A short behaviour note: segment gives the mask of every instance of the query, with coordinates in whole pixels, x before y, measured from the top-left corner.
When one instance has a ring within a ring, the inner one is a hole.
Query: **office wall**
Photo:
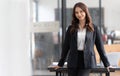
[[[30,31],[29,29],[31,24],[30,23],[30,0],[0,0],[0,76],[31,76],[32,74],[31,70],[30,53]]]
[[[104,14],[105,18],[105,25],[106,27],[111,29],[112,31],[112,29],[119,30],[120,30],[120,17],[119,19],[120,15],[120,9],[119,11],[120,0],[114,0],[116,1],[112,0],[113,1],[109,0],[103,0],[105,1],[102,0],[102,6],[105,7],[105,16]]]
[[[52,0],[52,2],[49,0],[39,0],[39,6],[40,4],[39,9],[39,21],[43,22],[41,21],[45,22],[43,21],[54,21],[55,19],[55,14],[54,16],[55,12],[55,7],[56,9],[58,5],[57,4],[57,0]]]

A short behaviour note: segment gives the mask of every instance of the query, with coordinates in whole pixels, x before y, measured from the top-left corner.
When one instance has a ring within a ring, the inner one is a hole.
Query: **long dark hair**
[[[92,20],[88,10],[88,8],[84,3],[80,2],[79,2],[75,4],[73,8],[72,20],[72,24],[71,22],[72,26],[71,31],[72,33],[76,31],[79,27],[78,28],[79,24],[78,26],[79,23],[79,20],[76,18],[75,13],[75,8],[78,7],[82,9],[86,14],[86,20],[85,27],[90,31],[94,31]]]

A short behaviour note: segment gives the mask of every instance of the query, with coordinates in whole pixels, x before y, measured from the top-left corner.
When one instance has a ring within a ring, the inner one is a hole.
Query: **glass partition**
[[[51,76],[56,74],[54,73],[49,72],[47,68],[49,68],[47,67],[53,63],[51,62],[55,62],[58,61],[59,57],[60,57],[61,43],[61,18],[60,20],[61,16],[61,10],[58,10],[61,8],[60,4],[61,6],[61,1],[57,0],[52,0],[52,4],[50,0],[34,0],[33,3],[32,7],[33,9],[33,18],[32,35],[32,59],[33,71],[33,75],[46,76],[51,75]]]

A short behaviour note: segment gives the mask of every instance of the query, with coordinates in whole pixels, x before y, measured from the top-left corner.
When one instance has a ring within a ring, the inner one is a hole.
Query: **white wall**
[[[112,0],[104,0],[104,3],[102,0],[102,6],[105,7],[105,16],[104,14],[105,18],[105,26],[108,28],[110,28],[110,30],[117,29],[115,30],[120,30],[120,9],[119,11],[120,0],[114,0],[116,1]]]
[[[53,1],[49,0],[39,0],[39,6],[40,4],[39,9],[39,21],[42,21],[40,22],[45,21],[54,21],[55,19],[55,15],[53,14],[55,14],[54,10],[55,10],[56,7],[57,9],[57,0],[51,0]]]
[[[85,3],[88,7],[99,7],[99,0],[66,0],[67,5],[66,3],[67,7],[68,8],[73,8],[74,4],[78,3],[76,2],[81,2]]]
[[[30,76],[32,75],[30,57],[30,31],[29,29],[31,24],[30,23],[30,5],[30,0],[1,0],[0,3],[0,76]]]

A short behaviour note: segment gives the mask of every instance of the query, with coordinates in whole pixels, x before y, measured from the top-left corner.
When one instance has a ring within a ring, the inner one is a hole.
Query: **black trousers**
[[[85,69],[84,66],[84,56],[83,51],[78,51],[78,61],[77,68],[69,68],[68,71],[68,76],[89,76],[90,70],[89,69]]]

